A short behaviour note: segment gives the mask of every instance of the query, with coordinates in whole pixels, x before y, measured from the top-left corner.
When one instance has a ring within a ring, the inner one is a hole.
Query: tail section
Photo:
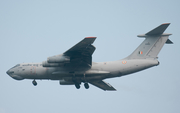
[[[138,37],[145,37],[145,39],[139,46],[131,55],[126,58],[129,59],[138,59],[153,58],[157,58],[157,56],[165,43],[168,44],[172,44],[172,41],[168,39],[169,35],[172,35],[170,34],[163,33],[170,24],[171,23],[166,23],[164,24],[163,24],[159,26],[145,34],[141,35],[138,35]]]

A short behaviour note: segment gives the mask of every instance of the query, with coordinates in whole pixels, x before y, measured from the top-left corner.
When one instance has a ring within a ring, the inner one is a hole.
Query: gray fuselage
[[[7,71],[8,74],[13,78],[17,80],[28,79],[43,79],[60,80],[64,79],[65,80],[72,80],[75,76],[77,81],[85,81],[98,80],[102,80],[108,78],[118,77],[136,72],[149,68],[153,66],[157,66],[159,63],[157,60],[153,59],[132,59],[130,60],[122,60],[106,62],[96,62],[98,63],[93,62],[91,68],[85,71],[79,71],[71,73],[71,70],[68,69],[63,66],[59,67],[44,67],[43,68],[42,63],[25,63],[19,64]]]

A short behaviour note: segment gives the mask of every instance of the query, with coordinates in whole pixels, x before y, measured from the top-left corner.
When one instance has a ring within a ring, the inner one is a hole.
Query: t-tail
[[[173,42],[169,39],[168,38],[171,34],[164,33],[164,32],[166,29],[170,24],[171,23],[166,23],[164,24],[163,24],[150,31],[147,33],[142,35],[138,35],[138,37],[144,37],[145,39],[133,53],[126,58],[127,59],[144,59],[151,58],[155,59],[159,58],[157,56],[165,43],[168,44],[172,44]]]

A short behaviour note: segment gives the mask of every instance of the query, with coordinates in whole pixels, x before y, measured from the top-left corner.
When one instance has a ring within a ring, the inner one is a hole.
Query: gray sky
[[[180,21],[180,13],[179,0],[135,0],[131,2],[127,0],[68,0],[64,1],[60,0],[0,0],[0,52],[1,50],[0,59],[1,63],[0,68],[0,113],[30,113],[35,112],[47,113],[51,112],[56,113],[62,112],[67,113],[78,112],[95,113],[99,112],[103,113],[107,113],[111,112],[116,113],[176,113],[180,111],[180,81],[180,69],[179,65],[180,61]],[[93,61],[97,62],[119,60],[129,55],[143,40],[135,36],[142,34],[147,32],[161,24],[169,22],[172,23],[165,32],[174,34],[169,38],[175,43],[172,45],[165,45],[159,55],[160,65],[141,72],[118,78],[104,80],[115,87],[118,91],[114,92],[110,92],[101,90],[91,85],[89,91],[83,87],[78,90],[73,86],[60,86],[59,81],[43,80],[37,80],[38,86],[34,87],[31,80],[16,81],[7,75],[6,71],[13,66],[19,63],[28,62],[41,62],[47,59],[47,57],[62,53],[87,36],[98,36],[93,45],[97,48],[93,55]]]

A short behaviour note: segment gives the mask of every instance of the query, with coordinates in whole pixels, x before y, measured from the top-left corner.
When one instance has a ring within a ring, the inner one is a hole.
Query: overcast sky
[[[180,111],[180,43],[180,0],[133,0],[133,3],[126,0],[40,0],[0,0],[0,63],[0,113],[67,113],[140,113],[176,113]],[[73,86],[60,86],[59,81],[43,80],[37,80],[38,84],[36,87],[32,85],[32,80],[26,80],[18,81],[13,79],[5,73],[8,69],[19,63],[28,62],[41,62],[46,60],[50,56],[61,54],[87,36],[96,36],[97,38],[93,45],[97,48],[93,55],[93,61],[98,62],[119,60],[127,56],[136,49],[136,47],[145,39],[136,37],[137,35],[145,33],[158,26],[163,23],[172,23],[165,32],[174,34],[169,37],[175,43],[172,45],[165,45],[159,55],[160,65],[140,72],[119,78],[108,79],[104,80],[109,83],[118,90],[114,92],[104,91],[91,85],[87,91],[83,86],[78,90]]]

